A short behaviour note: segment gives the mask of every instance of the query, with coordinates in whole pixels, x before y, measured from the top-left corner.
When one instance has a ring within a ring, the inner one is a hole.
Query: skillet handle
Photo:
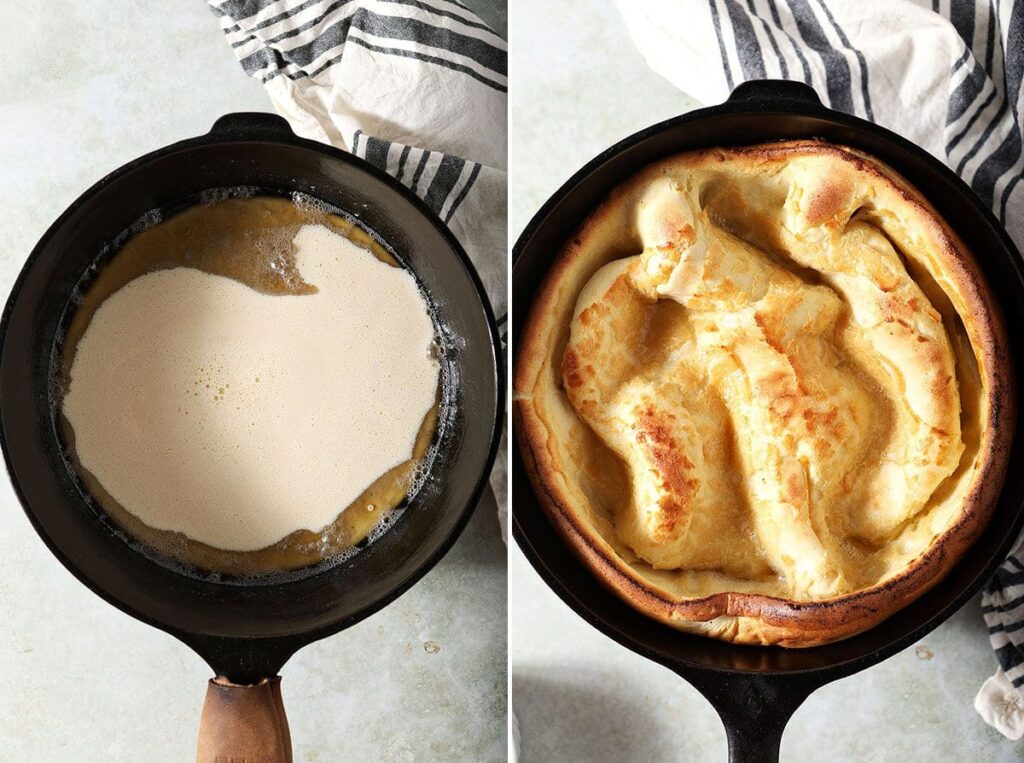
[[[783,732],[794,712],[822,682],[799,675],[782,677],[735,674],[723,674],[694,682],[691,676],[686,676],[714,707],[723,723],[727,734],[730,763],[778,763]]]
[[[254,685],[236,685],[219,676],[209,682],[201,717],[196,759],[197,763],[216,763],[235,761],[266,763],[292,763],[292,750],[289,730],[280,690],[280,677],[265,679]]]

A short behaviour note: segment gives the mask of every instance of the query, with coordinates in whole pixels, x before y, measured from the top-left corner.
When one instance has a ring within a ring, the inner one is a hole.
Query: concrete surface
[[[680,761],[718,763],[727,759],[725,733],[711,707],[694,689],[666,669],[627,651],[584,623],[547,588],[515,546],[510,553],[510,654],[514,707],[520,723],[523,763],[642,761]],[[510,23],[510,234],[516,237],[539,206],[577,169],[604,148],[639,129],[693,108],[696,104],[650,71],[624,30],[611,0],[512,0]],[[865,672],[822,689],[797,711],[783,739],[782,760],[791,763],[830,761],[1014,761],[1024,759],[1024,744],[1007,741],[978,717],[972,707],[975,692],[996,667],[976,600],[916,646]]]
[[[103,175],[148,150],[207,131],[217,117],[232,110],[270,110],[261,87],[243,75],[205,2],[150,3],[134,0],[24,4],[6,0],[2,4],[9,34],[0,61],[0,176],[3,222],[0,228],[0,291],[5,297],[23,261],[46,228],[74,198]],[[506,745],[506,560],[491,496],[486,499],[451,553],[425,579],[388,608],[351,629],[300,651],[283,670],[283,692],[290,719],[296,761],[504,761]],[[195,654],[172,638],[118,612],[83,587],[55,561],[32,530],[4,476],[0,481],[0,760],[51,763],[136,760],[171,763],[194,759],[198,718],[209,670]],[[499,3],[476,0],[482,11]]]

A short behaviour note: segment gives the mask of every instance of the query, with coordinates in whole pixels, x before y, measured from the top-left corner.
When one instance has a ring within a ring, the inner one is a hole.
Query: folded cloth
[[[466,250],[480,274],[498,319],[504,343],[506,303],[506,154],[507,48],[501,37],[458,1],[446,0],[208,0],[245,73],[263,83],[274,106],[298,135],[343,148],[379,167],[415,192],[447,225]],[[498,454],[492,479],[503,535],[506,531],[505,455]]]
[[[974,707],[984,720],[1011,740],[1017,741],[1024,736],[1024,698],[1019,690],[1011,684],[1000,667],[995,674],[984,682],[974,701]]]
[[[1024,184],[1020,183],[1024,166],[1024,90],[1024,0],[889,0],[885,3],[834,0],[616,0],[631,35],[652,68],[683,91],[705,103],[722,102],[736,84],[751,79],[777,78],[803,81],[813,87],[826,106],[874,121],[912,140],[954,169],[994,211],[1020,249],[1024,247]],[[976,705],[985,720],[1009,736],[1024,728],[1024,696],[1018,691],[1024,683],[1024,549],[1020,542],[986,589],[982,600],[984,616],[1001,669],[978,695]]]

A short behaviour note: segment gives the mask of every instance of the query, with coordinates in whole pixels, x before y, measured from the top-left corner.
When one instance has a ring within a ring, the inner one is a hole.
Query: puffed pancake
[[[684,153],[648,167],[611,194],[559,253],[539,291],[519,342],[513,385],[517,435],[525,465],[541,503],[567,544],[606,585],[640,611],[674,627],[738,643],[806,647],[842,639],[874,626],[939,582],[981,532],[1001,491],[1015,415],[1015,397],[1002,318],[970,252],[921,194],[889,167],[858,151],[816,140]]]

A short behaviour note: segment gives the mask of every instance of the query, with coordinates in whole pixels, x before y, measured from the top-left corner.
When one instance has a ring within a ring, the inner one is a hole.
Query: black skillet
[[[199,759],[290,761],[290,746],[276,675],[295,650],[352,625],[391,602],[422,577],[449,550],[469,518],[494,459],[502,420],[504,384],[496,325],[480,281],[460,245],[421,201],[391,178],[350,154],[295,136],[282,118],[265,114],[232,114],[220,119],[208,134],[163,148],[122,167],[90,188],[57,219],[32,252],[13,288],[0,325],[0,439],[13,486],[31,522],[52,553],[88,588],[130,615],[174,635],[194,649],[221,679],[209,687],[202,725]],[[51,384],[56,342],[71,312],[72,290],[105,248],[110,256],[120,235],[152,209],[168,215],[228,188],[268,194],[303,192],[351,214],[388,244],[418,279],[433,306],[440,335],[447,336],[442,362],[453,382],[453,401],[442,410],[436,454],[427,479],[390,530],[348,561],[303,578],[283,582],[241,585],[187,574],[132,548],[93,505],[64,459],[55,426]]]
[[[951,616],[983,586],[1006,555],[1024,520],[1024,445],[1018,436],[1012,446],[1007,478],[995,514],[981,537],[940,584],[875,628],[848,640],[807,650],[738,646],[679,632],[643,616],[600,585],[557,536],[534,495],[517,451],[513,457],[513,536],[544,581],[587,622],[626,647],[673,670],[700,691],[712,703],[726,727],[731,761],[777,761],[784,726],[801,703],[817,688],[878,663],[915,642]],[[651,162],[691,148],[748,144],[774,140],[817,137],[865,150],[895,168],[924,193],[975,254],[1003,310],[1012,346],[1020,346],[1024,317],[1024,284],[1020,254],[988,209],[962,181],[922,149],[875,124],[824,108],[811,88],[796,82],[758,81],[740,85],[725,103],[662,122],[619,142],[595,158],[564,184],[532,219],[514,247],[513,294],[513,339],[517,338],[537,288],[554,255],[610,190]],[[1017,379],[1024,379],[1024,366],[1020,354],[1013,357]]]

